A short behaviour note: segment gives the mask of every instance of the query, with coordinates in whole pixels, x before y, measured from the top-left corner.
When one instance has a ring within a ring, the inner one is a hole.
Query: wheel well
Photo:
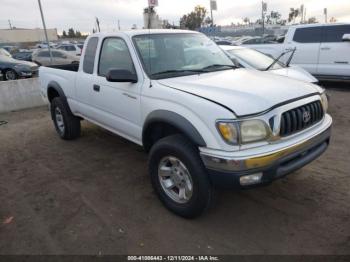
[[[48,99],[51,104],[52,100],[56,97],[59,97],[60,96],[59,93],[55,88],[49,87],[48,90]]]
[[[188,136],[178,128],[171,124],[163,122],[156,122],[151,124],[150,124],[143,133],[143,146],[147,153],[148,152],[149,152],[153,145],[159,140],[165,137],[177,134],[181,134],[188,138]]]

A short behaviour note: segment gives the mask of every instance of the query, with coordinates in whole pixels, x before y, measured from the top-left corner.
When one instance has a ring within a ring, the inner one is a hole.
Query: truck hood
[[[309,83],[288,78],[281,76],[255,70],[243,69],[238,69],[234,70],[228,70],[203,74],[157,80],[161,84],[185,92],[202,97],[220,104],[232,110],[238,117],[262,112],[267,110],[276,105],[287,101],[322,92],[321,88],[315,85]]]

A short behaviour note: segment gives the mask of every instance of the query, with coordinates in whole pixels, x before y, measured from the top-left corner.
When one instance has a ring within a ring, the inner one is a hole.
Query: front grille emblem
[[[304,111],[303,116],[303,121],[304,123],[308,123],[311,119],[311,115],[309,111]]]

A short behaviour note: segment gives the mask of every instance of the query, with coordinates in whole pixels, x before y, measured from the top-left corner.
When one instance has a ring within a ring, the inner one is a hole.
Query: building
[[[14,28],[16,29],[0,29],[0,43],[29,43],[42,42],[46,42],[44,30],[42,29],[20,29]],[[48,35],[49,41],[53,41],[58,40],[57,31],[57,29],[47,29],[47,33]]]

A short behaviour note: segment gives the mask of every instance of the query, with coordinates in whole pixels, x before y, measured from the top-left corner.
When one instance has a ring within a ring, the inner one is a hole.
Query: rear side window
[[[322,42],[323,30],[323,28],[321,27],[309,27],[307,28],[300,28],[296,29],[293,39],[293,41],[300,43],[318,43]]]
[[[76,51],[76,50],[75,46],[66,46],[66,51]]]
[[[98,38],[97,37],[93,37],[89,39],[85,52],[83,66],[83,70],[85,73],[92,74],[93,72],[97,46],[98,42]]]
[[[338,25],[336,26],[328,26],[324,27],[324,30],[325,38],[323,42],[342,42],[342,38],[344,34],[350,34],[350,25]]]

